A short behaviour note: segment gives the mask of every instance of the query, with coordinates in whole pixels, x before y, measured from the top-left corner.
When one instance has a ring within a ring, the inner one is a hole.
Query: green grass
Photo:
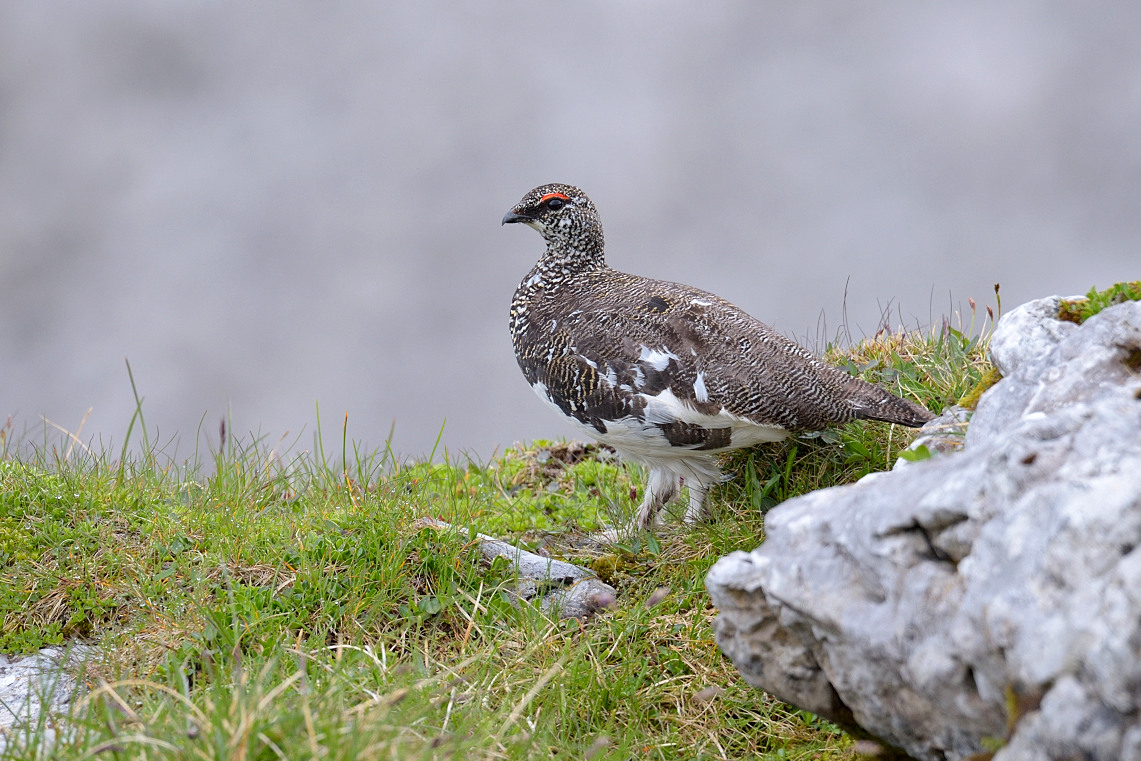
[[[1080,324],[1090,317],[1110,306],[1130,300],[1136,301],[1141,299],[1141,281],[1119,282],[1106,289],[1102,290],[1092,287],[1085,298],[1063,301],[1059,310],[1059,319],[1074,322]]]
[[[0,652],[19,653],[80,638],[100,648],[82,676],[88,692],[58,727],[53,758],[174,759],[698,758],[853,759],[852,740],[833,725],[748,687],[715,645],[704,575],[718,557],[762,542],[764,510],[790,497],[888,467],[912,432],[882,424],[857,424],[737,454],[724,463],[738,477],[712,491],[712,522],[636,539],[608,554],[580,549],[574,538],[632,514],[645,474],[595,449],[543,442],[508,451],[486,465],[453,458],[431,464],[398,462],[388,451],[363,454],[345,443],[339,461],[321,452],[287,458],[264,443],[227,441],[210,458],[210,471],[169,462],[148,439],[141,455],[91,453],[66,441],[30,452],[12,442],[10,425],[0,437]],[[980,337],[947,328],[927,334],[881,335],[852,350],[829,350],[831,360],[938,411],[976,385],[986,369]],[[424,515],[508,539],[599,570],[619,591],[619,607],[584,622],[551,620],[533,606],[514,607],[502,593],[513,581],[502,565],[487,566],[464,536],[418,525]],[[11,737],[2,758],[33,757],[45,741],[47,722]],[[145,437],[141,407],[132,428]]]

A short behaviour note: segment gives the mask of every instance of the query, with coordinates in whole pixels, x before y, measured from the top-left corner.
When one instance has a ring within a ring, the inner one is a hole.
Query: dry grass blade
[[[120,735],[113,739],[102,742],[87,750],[80,758],[85,759],[92,758],[104,752],[121,752],[125,751],[124,745],[138,745],[149,746],[176,753],[180,751],[178,747],[168,742],[145,735]]]
[[[531,702],[546,686],[549,682],[563,670],[568,656],[564,655],[540,677],[538,681],[529,689],[513,708],[501,727],[494,736],[496,742],[500,741],[508,729],[517,722],[526,708]]]

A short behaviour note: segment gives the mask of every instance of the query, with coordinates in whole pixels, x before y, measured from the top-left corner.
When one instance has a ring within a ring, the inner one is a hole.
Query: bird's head
[[[550,248],[587,253],[597,252],[601,256],[603,238],[601,220],[595,207],[585,193],[571,185],[553,183],[540,186],[527,193],[502,219],[502,224],[513,223],[523,223],[537,230],[544,238]]]

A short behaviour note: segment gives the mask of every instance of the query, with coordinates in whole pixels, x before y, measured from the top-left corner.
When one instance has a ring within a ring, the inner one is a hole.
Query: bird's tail
[[[856,418],[897,424],[912,427],[920,427],[935,417],[933,413],[916,403],[899,397],[873,384],[860,381],[860,392],[852,401]]]

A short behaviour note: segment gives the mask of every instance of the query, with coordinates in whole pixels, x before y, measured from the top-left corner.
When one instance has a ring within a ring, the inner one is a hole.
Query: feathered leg
[[[662,507],[676,496],[678,489],[678,476],[671,471],[661,468],[652,468],[647,482],[645,497],[636,514],[634,524],[638,528],[642,530],[650,529],[657,513]]]
[[[701,521],[705,518],[705,502],[708,486],[699,482],[695,479],[690,479],[686,481],[689,491],[689,504],[684,517],[685,523],[689,525],[695,524]]]

